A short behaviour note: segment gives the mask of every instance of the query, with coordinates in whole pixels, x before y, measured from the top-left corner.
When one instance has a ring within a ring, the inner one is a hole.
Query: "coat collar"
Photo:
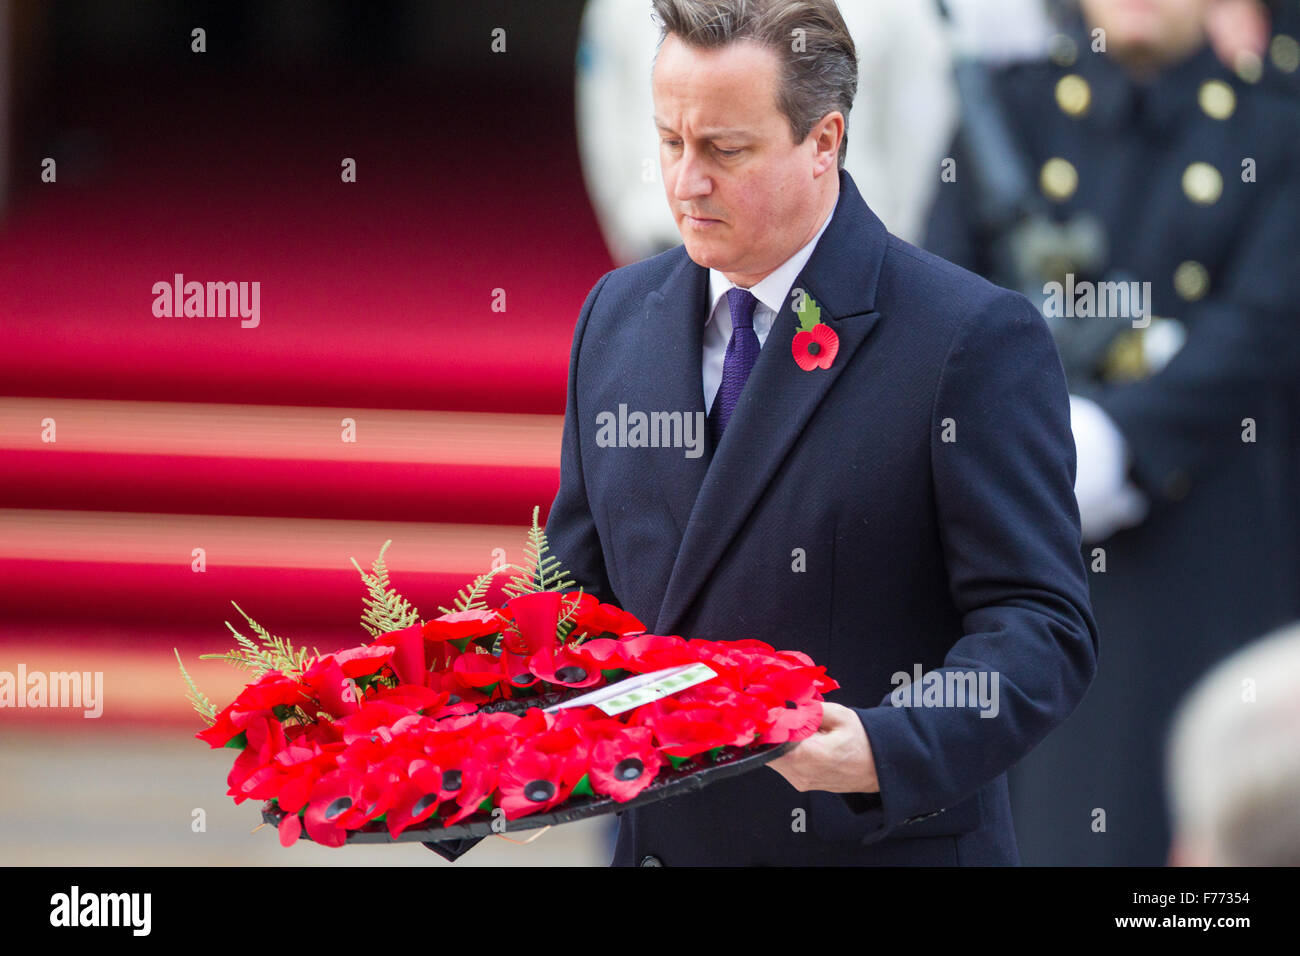
[[[838,200],[829,224],[794,284],[818,302],[822,318],[839,336],[839,351],[830,369],[801,370],[793,358],[791,343],[799,325],[789,297],[776,317],[719,446],[694,459],[657,458],[645,477],[663,491],[676,526],[676,553],[654,632],[669,635],[678,627],[732,540],[736,537],[800,433],[881,316],[875,310],[876,290],[888,239],[886,228],[867,206],[848,173],[840,169]],[[681,262],[662,286],[647,297],[642,327],[674,341],[644,341],[645,375],[656,387],[657,408],[704,412],[701,335],[708,308],[708,269],[695,264],[681,247]]]

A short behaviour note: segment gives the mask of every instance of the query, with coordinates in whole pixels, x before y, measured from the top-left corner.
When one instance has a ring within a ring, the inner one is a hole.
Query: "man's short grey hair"
[[[661,29],[659,46],[670,32],[688,46],[705,49],[722,47],[739,40],[753,40],[774,51],[781,63],[776,105],[788,119],[794,143],[802,143],[817,122],[836,109],[844,116],[845,129],[838,153],[838,167],[845,164],[849,114],[857,90],[858,62],[854,43],[834,0],[652,0],[654,15]]]
[[[1168,754],[1169,797],[1175,839],[1209,858],[1205,861],[1214,866],[1300,866],[1300,623],[1247,646],[1216,666],[1187,695],[1174,720]]]

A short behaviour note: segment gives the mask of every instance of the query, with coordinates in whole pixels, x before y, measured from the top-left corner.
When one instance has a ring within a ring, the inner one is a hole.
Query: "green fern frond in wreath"
[[[378,556],[372,564],[372,570],[369,574],[363,570],[354,558],[350,559],[360,574],[369,591],[364,601],[364,608],[361,621],[362,626],[375,638],[392,631],[402,630],[419,622],[420,616],[417,610],[393,588],[390,582],[383,554],[392,543],[390,538],[381,548]]]
[[[239,646],[226,653],[200,655],[201,660],[222,660],[239,668],[252,671],[255,679],[274,669],[286,674],[299,672],[305,669],[309,660],[319,655],[319,651],[313,648],[311,654],[304,648],[294,648],[289,641],[272,635],[232,601],[233,605],[246,620],[260,641],[260,645],[236,629],[229,621],[225,622]]]
[[[207,697],[200,692],[185,667],[176,648],[173,648],[179,666],[181,675],[187,687],[187,698],[195,710],[209,726],[216,723],[217,709]]]
[[[472,583],[459,591],[452,608],[439,606],[439,611],[443,614],[462,612],[469,610],[487,609],[488,605],[484,598],[487,593],[492,578],[501,571],[514,566],[508,565],[493,568],[476,577]]]
[[[549,545],[545,532],[538,524],[539,507],[534,507],[532,522],[527,543],[524,548],[526,567],[514,569],[522,573],[514,574],[502,588],[510,598],[543,591],[565,591],[574,587],[575,582],[569,578],[559,559],[549,553]]]

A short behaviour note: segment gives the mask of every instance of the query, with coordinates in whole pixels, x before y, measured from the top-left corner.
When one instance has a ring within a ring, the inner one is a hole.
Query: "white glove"
[[[1118,530],[1140,523],[1150,509],[1146,497],[1127,477],[1130,458],[1124,437],[1112,420],[1094,401],[1071,394],[1071,425],[1076,444],[1077,468],[1075,491],[1080,513],[1083,541],[1088,542],[1101,541]]]

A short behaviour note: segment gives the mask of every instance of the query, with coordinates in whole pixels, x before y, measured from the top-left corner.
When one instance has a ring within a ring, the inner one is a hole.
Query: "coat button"
[[[1185,301],[1192,302],[1203,298],[1209,287],[1209,274],[1205,266],[1195,260],[1188,260],[1181,263],[1174,273],[1173,282],[1176,293]]]
[[[1055,88],[1055,96],[1057,104],[1066,115],[1077,118],[1083,116],[1087,111],[1090,104],[1091,95],[1089,83],[1077,74],[1068,74],[1059,80]]]
[[[639,865],[643,867],[659,867],[664,866],[662,862],[657,856],[651,855],[646,855],[641,860]]]
[[[1040,172],[1040,187],[1045,196],[1056,202],[1064,202],[1074,194],[1078,185],[1078,174],[1076,169],[1069,161],[1059,157],[1053,157],[1044,164]]]
[[[1208,116],[1217,120],[1226,120],[1232,115],[1236,107],[1236,96],[1231,86],[1219,79],[1210,79],[1202,83],[1198,91],[1198,102],[1203,112]]]
[[[1286,73],[1294,73],[1300,66],[1300,45],[1294,37],[1280,33],[1271,40],[1269,51],[1270,58],[1278,69]]]
[[[1183,173],[1182,182],[1183,189],[1188,198],[1198,205],[1211,205],[1218,201],[1223,191],[1223,179],[1217,168],[1206,162],[1198,161],[1188,165]]]

